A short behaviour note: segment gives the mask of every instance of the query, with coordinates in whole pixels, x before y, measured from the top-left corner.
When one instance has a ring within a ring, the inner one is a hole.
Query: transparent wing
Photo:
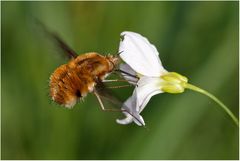
[[[49,31],[45,25],[41,22],[37,20],[36,19],[36,24],[41,27],[41,28],[47,36],[53,40],[56,44],[56,46],[58,46],[64,53],[69,59],[74,58],[76,58],[78,55],[75,51],[68,46],[56,33]]]
[[[139,115],[135,115],[135,112],[131,110],[133,109],[129,107],[128,108],[129,104],[125,103],[121,100],[110,90],[101,82],[96,85],[95,90],[99,96],[100,96],[103,101],[108,101],[108,103],[110,102],[114,107],[115,108],[111,110],[111,109],[107,111],[115,111],[122,112],[128,117],[126,118],[121,120],[117,119],[117,122],[121,124],[128,124],[132,122],[133,121],[140,126],[144,126],[145,124],[141,116]],[[108,108],[105,109],[109,109],[109,106]],[[141,117],[138,117],[139,116]]]
[[[107,89],[107,88],[102,82],[98,82],[96,86],[95,85],[95,89],[96,91],[103,100],[107,100],[107,101],[112,103],[115,107],[120,109],[123,103],[123,101],[119,98],[116,96],[116,94],[109,89]]]

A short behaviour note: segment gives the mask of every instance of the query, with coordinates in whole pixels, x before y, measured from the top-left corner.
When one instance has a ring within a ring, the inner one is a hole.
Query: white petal
[[[133,116],[128,113],[124,112],[124,113],[126,117],[123,119],[118,119],[115,121],[119,124],[123,124],[124,125],[132,123],[133,121],[139,126],[145,126],[145,123],[142,117],[142,116],[137,113],[136,112]]]
[[[133,120],[133,116],[129,114],[129,113],[133,113],[134,108],[131,108],[136,106],[136,96],[132,96],[128,98],[127,101],[125,101],[122,108],[123,110],[127,110],[129,112],[128,114],[127,112],[123,112],[126,117],[127,118],[121,119],[117,119],[117,121],[116,119],[117,123],[122,124],[128,124],[132,122]]]
[[[141,77],[141,78],[138,83],[138,86],[136,87],[135,92],[137,96],[137,103],[136,111],[139,113],[143,110],[151,98],[151,97],[155,95],[164,92],[160,90],[160,82],[163,81],[159,78],[147,77]]]
[[[138,114],[135,114],[133,120],[138,126],[145,126],[145,124],[144,120],[142,116]]]
[[[133,118],[130,114],[126,113],[124,113],[126,116],[126,118],[122,119],[118,119],[115,121],[119,124],[124,124],[122,125],[128,124],[132,122],[133,122]]]
[[[121,73],[125,80],[126,80],[131,84],[136,85],[138,80],[139,79],[135,77],[137,77],[137,74],[129,65],[125,64],[120,64],[120,68],[119,66],[120,70],[121,70],[125,72],[126,72],[126,73]],[[129,74],[125,74],[127,73],[128,73]]]
[[[144,37],[139,34],[132,32],[123,32],[122,31],[121,36],[123,36],[123,40],[120,43],[119,52],[121,52],[120,57],[133,69],[138,73],[139,73],[146,76],[158,77],[167,71],[163,68],[163,67],[158,55],[158,52],[154,45],[153,45]]]
[[[145,123],[143,119],[136,110],[136,103],[137,99],[136,98],[136,94],[133,94],[132,96],[128,98],[126,102],[124,102],[124,104],[122,108],[123,109],[129,111],[127,112],[123,112],[126,117],[127,118],[121,119],[117,119],[116,122],[120,124],[128,124],[134,121],[137,125],[141,126],[143,125],[144,127]]]
[[[127,124],[132,122],[133,120],[137,125],[141,126],[146,124],[145,123],[144,120],[140,114],[146,106],[149,101],[151,98],[151,97],[155,95],[164,92],[160,90],[160,82],[163,81],[159,78],[149,77],[141,77],[136,88],[135,89],[131,97],[129,97],[122,107],[122,109],[126,109],[130,114],[124,112],[124,113],[126,116],[126,118],[121,120],[117,120],[118,123],[123,124]]]

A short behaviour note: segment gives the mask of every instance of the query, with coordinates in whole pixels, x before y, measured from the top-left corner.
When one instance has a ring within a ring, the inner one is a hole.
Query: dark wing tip
[[[40,20],[36,19],[35,18],[35,23],[42,28],[43,32],[47,34],[46,35],[55,41],[57,46],[69,57],[67,58],[76,58],[78,55],[75,51],[68,46],[56,33],[52,32],[49,30],[47,28]]]

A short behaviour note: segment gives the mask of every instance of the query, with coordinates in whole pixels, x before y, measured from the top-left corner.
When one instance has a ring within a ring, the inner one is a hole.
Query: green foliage
[[[105,113],[100,110],[96,98],[89,94],[85,101],[79,103],[71,110],[65,109],[51,102],[48,96],[48,80],[51,73],[60,65],[67,61],[57,55],[52,43],[45,37],[34,23],[34,18],[38,19],[52,30],[57,32],[73,49],[80,53],[95,51],[104,54],[117,53],[120,33],[126,30],[138,32],[145,36],[158,48],[162,62],[166,69],[180,73],[188,77],[189,82],[209,91],[230,107],[234,114],[238,114],[238,29],[238,2],[2,2],[2,55],[1,59],[2,67],[2,125],[2,146],[1,153],[2,159],[238,159],[238,130],[228,116],[210,99],[200,94],[186,90],[182,95],[164,94],[154,96],[143,112],[144,117],[147,125],[147,129],[139,127],[133,124],[125,126],[119,125],[115,122],[115,118],[124,117],[119,113]],[[120,89],[117,94],[127,98],[131,93],[132,89]]]

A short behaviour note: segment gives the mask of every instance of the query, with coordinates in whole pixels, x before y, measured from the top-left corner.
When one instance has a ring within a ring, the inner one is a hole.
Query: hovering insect
[[[77,101],[82,99],[89,93],[93,93],[97,98],[100,104],[101,109],[105,111],[111,111],[126,112],[133,115],[124,109],[106,109],[103,104],[101,98],[107,98],[111,102],[120,107],[124,104],[111,94],[111,91],[107,90],[103,82],[119,82],[121,81],[126,82],[126,80],[104,80],[110,73],[117,71],[125,74],[126,75],[133,76],[125,71],[118,69],[118,65],[120,60],[119,55],[120,53],[116,55],[111,55],[103,56],[96,52],[91,52],[79,55],[73,50],[56,34],[47,30],[45,26],[41,22],[40,24],[45,32],[49,36],[54,39],[57,44],[71,60],[69,62],[60,66],[51,74],[49,84],[50,92],[50,96],[52,100],[58,104],[63,106],[67,108],[72,108],[77,102]],[[121,86],[113,86],[113,88],[117,88],[126,87],[130,85],[123,85]]]
[[[56,69],[50,77],[50,83],[49,81],[50,91],[50,95],[53,101],[68,108],[73,107],[76,103],[78,99],[82,98],[92,91],[97,96],[97,92],[95,89],[96,84],[103,81],[109,73],[113,71],[118,62],[118,58],[111,55],[107,56],[103,56],[95,52],[91,52],[82,55],[76,56],[66,64],[62,65]]]
[[[103,56],[95,52],[91,52],[79,55],[74,51],[68,47],[66,43],[64,43],[56,34],[52,33],[51,34],[61,47],[71,59],[67,64],[64,64],[59,67],[51,74],[49,83],[50,91],[50,95],[53,101],[65,107],[70,108],[76,104],[77,100],[81,99],[87,95],[87,94],[92,92],[96,95],[99,100],[100,98],[97,92],[96,85],[104,81],[108,74],[110,74],[116,67],[119,61],[118,57],[113,55]]]

